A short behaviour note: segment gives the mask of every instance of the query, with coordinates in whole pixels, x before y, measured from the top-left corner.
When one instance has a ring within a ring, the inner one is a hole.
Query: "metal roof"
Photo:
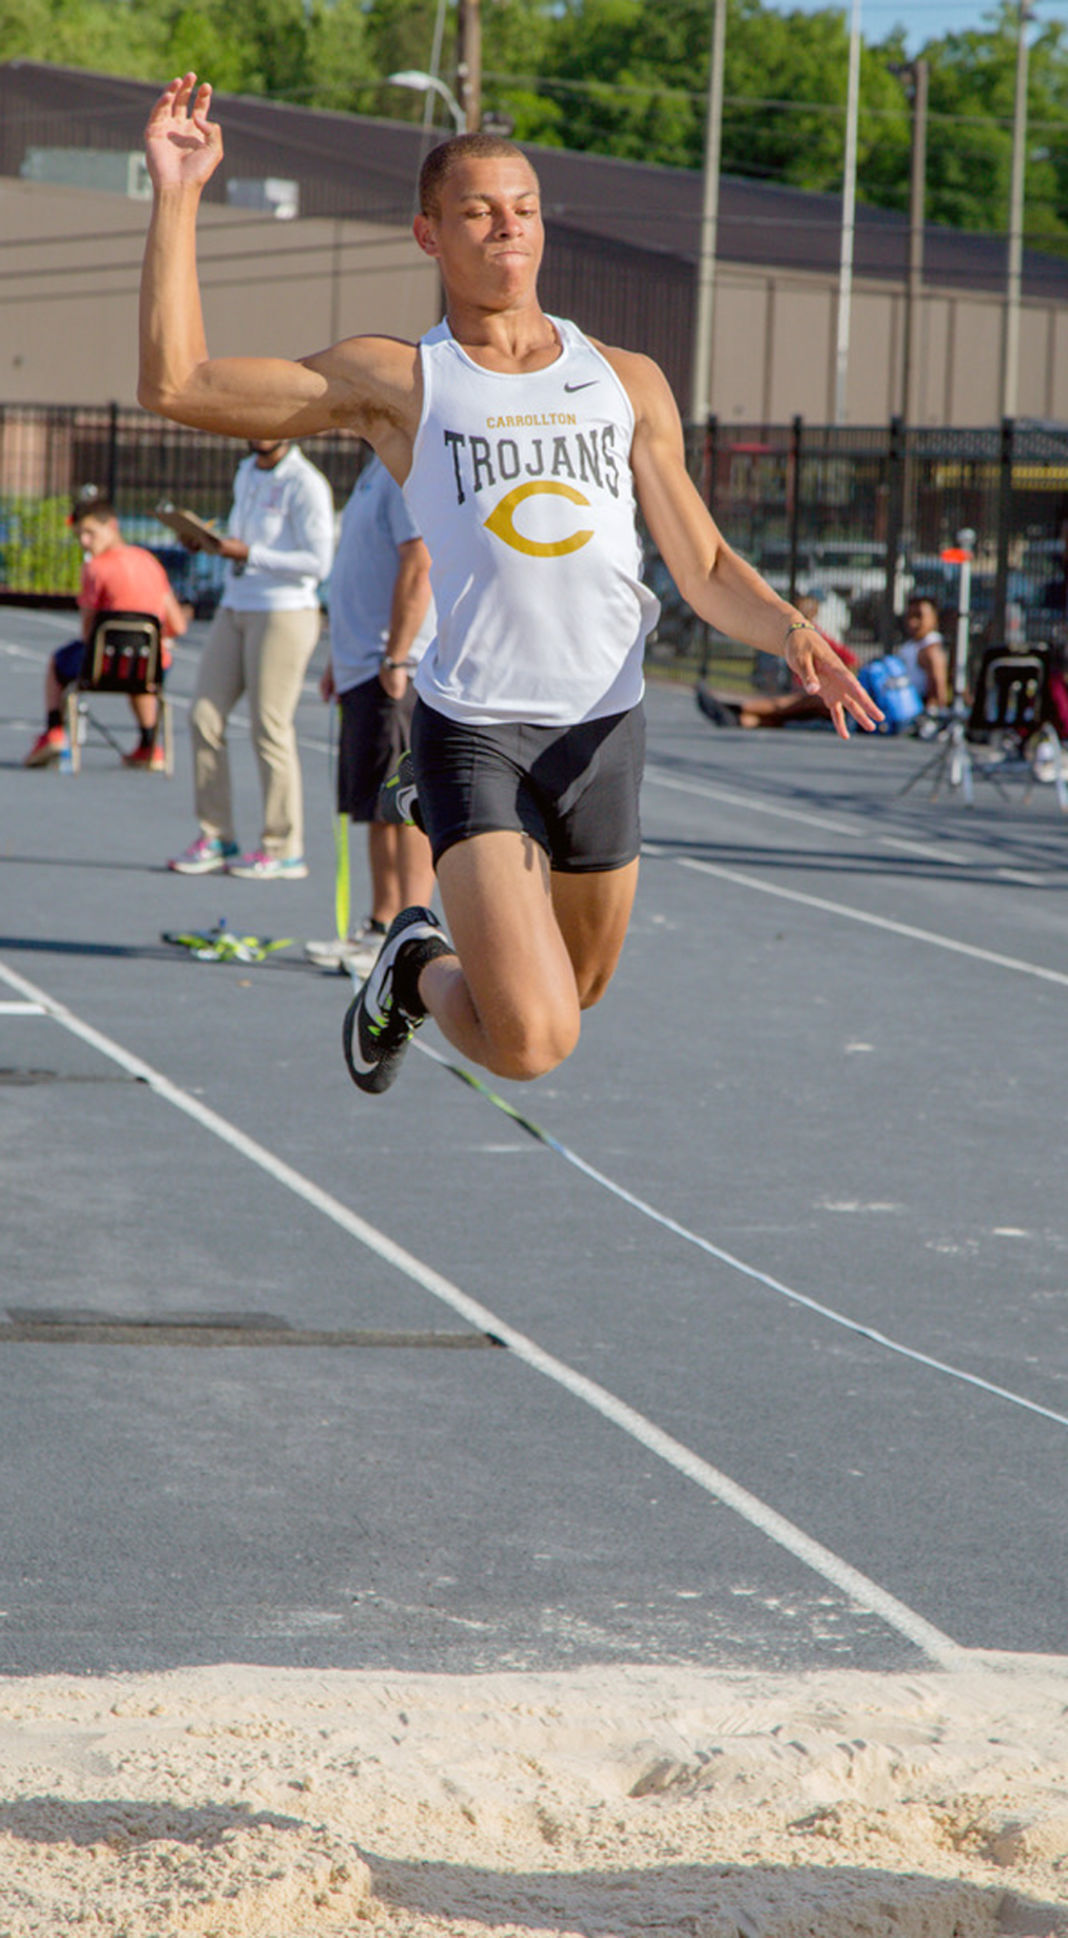
[[[301,214],[397,223],[411,215],[414,184],[424,147],[423,131],[415,124],[305,108],[251,97],[218,94],[215,102],[224,127],[226,159],[207,190],[210,199],[225,200],[227,176],[281,176],[300,180]],[[540,177],[548,226],[688,266],[697,260],[702,185],[699,172],[525,144]],[[139,149],[148,108],[159,92],[155,84],[30,61],[0,63],[0,174],[17,175],[27,147],[31,145]],[[724,262],[828,275],[839,271],[841,198],[735,177],[722,178],[717,251]],[[929,225],[925,234],[925,281],[960,291],[1001,291],[1006,277],[1006,238]],[[908,221],[898,213],[858,203],[854,269],[857,276],[903,281],[907,267]],[[1068,260],[1028,250],[1024,257],[1023,289],[1030,296],[1068,300]]]

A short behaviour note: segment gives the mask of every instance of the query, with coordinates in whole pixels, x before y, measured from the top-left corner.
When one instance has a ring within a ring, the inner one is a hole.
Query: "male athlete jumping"
[[[209,120],[211,89],[189,73],[166,88],[150,116],[145,141],[155,197],[142,278],[140,402],[158,413],[216,433],[294,438],[344,425],[366,438],[401,485],[430,551],[439,634],[421,662],[412,740],[420,813],[431,842],[451,942],[428,909],[402,910],[346,1020],[346,1054],[355,1082],[372,1093],[389,1087],[413,1031],[428,1013],[462,1055],[501,1076],[526,1080],[551,1070],[576,1047],[582,1011],[602,996],[619,958],[635,893],[639,851],[638,794],[643,755],[642,650],[658,608],[640,579],[635,500],[681,593],[704,620],[758,650],[784,654],[806,692],[822,696],[843,738],[848,714],[869,731],[882,716],[830,647],[724,541],[686,472],[680,417],[663,373],[646,356],[604,347],[541,309],[535,288],[544,243],[537,177],[521,149],[494,135],[457,136],[433,150],[422,169],[415,241],[440,267],[447,317],[418,344],[360,335],[300,360],[208,356],[196,276],[195,224],[201,191],[222,158],[221,128]]]

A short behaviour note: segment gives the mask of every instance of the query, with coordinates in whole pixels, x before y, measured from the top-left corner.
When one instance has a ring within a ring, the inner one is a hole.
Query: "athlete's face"
[[[470,158],[460,163],[442,185],[439,211],[432,217],[417,216],[414,230],[421,247],[438,260],[447,291],[470,300],[509,305],[530,295],[535,284],[544,244],[538,183],[532,169],[521,155]]]

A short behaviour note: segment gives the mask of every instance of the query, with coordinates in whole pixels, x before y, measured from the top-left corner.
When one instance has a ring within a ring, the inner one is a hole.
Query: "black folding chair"
[[[1065,761],[1050,690],[1051,663],[1046,650],[1038,647],[1016,652],[1002,646],[984,651],[978,668],[966,736],[969,742],[985,744],[988,752],[980,767],[984,777],[999,785],[1015,770],[1028,778],[1027,800],[1038,778],[1052,777],[1061,811],[1068,811]]]
[[[66,721],[73,771],[80,769],[82,741],[89,726],[122,755],[123,747],[105,723],[90,709],[89,698],[111,693],[129,696],[149,695],[157,699],[159,707],[158,743],[163,749],[165,774],[173,774],[173,736],[171,710],[164,688],[162,628],[156,615],[137,612],[104,612],[96,616],[87,646],[80,678],[66,695]]]

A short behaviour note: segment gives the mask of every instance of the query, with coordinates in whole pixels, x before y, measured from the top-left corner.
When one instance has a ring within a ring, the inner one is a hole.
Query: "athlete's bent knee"
[[[572,1021],[557,1020],[540,1025],[528,1025],[520,1031],[511,1030],[498,1036],[488,1035],[486,1065],[494,1075],[516,1081],[532,1081],[549,1073],[567,1058],[575,1048],[579,1037],[579,1021],[576,1013]]]

